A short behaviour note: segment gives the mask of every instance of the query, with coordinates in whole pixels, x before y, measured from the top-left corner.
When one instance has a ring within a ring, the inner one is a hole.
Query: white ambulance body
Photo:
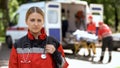
[[[45,15],[45,22],[44,27],[45,25],[46,32],[48,36],[52,36],[58,40],[58,41],[62,43],[62,28],[61,15],[62,17],[61,13],[62,15],[61,11],[63,7],[65,10],[65,15],[69,17],[67,18],[69,23],[67,34],[67,37],[69,37],[68,35],[75,31],[77,29],[75,25],[75,14],[79,11],[83,11],[84,17],[84,22],[86,27],[87,21],[87,17],[89,10],[88,12],[89,8],[88,5],[86,1],[67,1],[69,0],[64,1],[60,0],[62,1],[54,1],[42,2],[30,3],[21,5],[17,11],[12,22],[16,22],[17,24],[8,28],[8,30],[6,32],[6,41],[8,45],[9,48],[11,48],[11,47],[14,43],[17,40],[27,34],[27,26],[25,22],[25,16],[28,9],[33,6],[36,6],[40,8],[44,11]],[[75,47],[70,47],[69,45],[68,49],[69,47],[74,51],[75,51],[74,48]],[[69,15],[68,13],[67,11],[69,11]]]
[[[90,14],[91,13],[93,17],[93,21],[96,23],[96,27],[98,27],[98,23],[102,21],[103,21],[103,5],[101,4],[90,4],[90,8],[89,6],[90,10]]]

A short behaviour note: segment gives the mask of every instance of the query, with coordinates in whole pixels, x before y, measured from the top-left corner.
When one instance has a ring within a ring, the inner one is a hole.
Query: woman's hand
[[[46,48],[46,52],[52,54],[54,53],[56,49],[55,49],[54,45],[50,44],[47,44],[45,50]]]

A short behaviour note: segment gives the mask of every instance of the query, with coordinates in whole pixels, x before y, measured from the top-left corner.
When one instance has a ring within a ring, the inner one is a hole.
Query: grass
[[[1,43],[5,42],[5,37],[0,37],[0,42],[3,42]]]

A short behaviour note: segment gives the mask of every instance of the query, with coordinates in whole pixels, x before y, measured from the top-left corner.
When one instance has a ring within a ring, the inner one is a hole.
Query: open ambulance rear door
[[[45,17],[46,21],[45,19],[45,25],[46,31],[49,36],[52,36],[59,41],[61,41],[61,35],[62,37],[61,32],[61,12],[60,14],[61,10],[61,6],[60,3],[54,2],[46,2],[46,7],[45,11],[46,13]]]

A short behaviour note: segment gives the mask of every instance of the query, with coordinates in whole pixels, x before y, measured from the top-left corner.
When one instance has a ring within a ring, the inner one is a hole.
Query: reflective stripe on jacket
[[[50,54],[46,53],[47,58],[46,59],[42,59],[41,56],[43,54],[44,50],[44,45],[41,43],[45,41],[38,40],[40,41],[37,40],[35,42],[35,40],[33,41],[28,41],[30,40],[26,38],[28,37],[26,36],[22,38],[15,43],[11,51],[9,63],[9,68],[67,68],[68,66],[68,64],[66,60],[65,61],[65,56],[63,50],[62,45],[60,45],[58,41],[57,41],[53,38],[52,37],[48,37],[48,39],[47,43],[49,44],[53,44],[55,46],[56,50],[53,54]],[[31,43],[32,42],[32,45]],[[37,43],[39,44],[36,44]]]

